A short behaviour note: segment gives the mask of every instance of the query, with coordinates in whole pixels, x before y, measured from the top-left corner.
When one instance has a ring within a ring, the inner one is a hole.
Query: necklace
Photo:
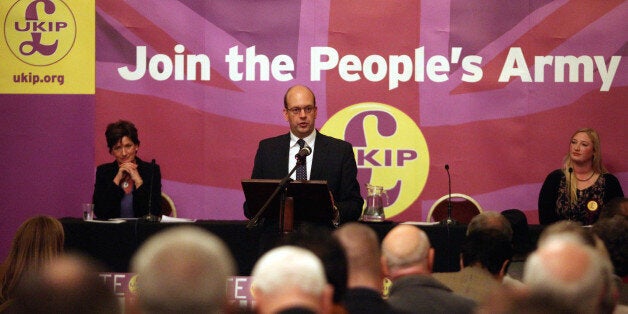
[[[589,181],[595,174],[595,171],[593,171],[591,175],[586,179],[581,179],[577,177],[579,176],[576,176],[576,179],[581,182]]]
[[[124,189],[128,188],[129,184],[128,181],[124,181],[126,182],[123,182],[123,187]]]

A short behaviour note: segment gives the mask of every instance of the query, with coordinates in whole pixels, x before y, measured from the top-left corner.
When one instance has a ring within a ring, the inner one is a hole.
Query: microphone
[[[304,145],[304,147],[300,149],[300,150],[295,156],[295,158],[303,158],[311,154],[312,152],[312,150],[310,146]]]
[[[449,165],[445,163],[445,169],[447,173],[448,177],[448,196],[447,213],[447,217],[446,219],[441,221],[440,223],[443,224],[449,225],[453,225],[457,223],[452,217],[452,213],[451,192],[451,178],[449,170]]]
[[[152,207],[153,190],[153,186],[155,167],[155,159],[152,159],[151,164],[151,172],[150,187],[148,205],[148,214],[143,217],[145,221],[152,222],[159,222],[161,219],[161,215],[154,215],[151,213]]]

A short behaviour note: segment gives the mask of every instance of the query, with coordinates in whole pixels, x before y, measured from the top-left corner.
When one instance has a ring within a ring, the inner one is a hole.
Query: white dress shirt
[[[300,150],[300,146],[296,142],[300,139],[292,133],[290,133],[290,141],[289,160],[288,171],[292,170],[296,165],[297,161],[295,157]],[[312,150],[312,153],[306,157],[307,178],[310,179],[310,175],[315,147],[316,129],[311,134],[302,139],[305,141],[305,145],[309,146]],[[291,176],[294,181],[296,178],[296,170]]]

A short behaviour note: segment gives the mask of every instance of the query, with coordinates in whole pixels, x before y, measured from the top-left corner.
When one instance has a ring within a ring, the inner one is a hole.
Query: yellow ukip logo
[[[25,63],[36,66],[44,66],[56,63],[67,55],[73,47],[76,36],[76,23],[72,12],[63,1],[41,0],[22,0],[15,3],[10,9],[5,20],[4,31],[7,44],[12,53],[19,59]]]
[[[399,214],[408,208],[420,195],[425,185],[429,170],[429,154],[426,141],[421,131],[411,118],[396,108],[385,104],[369,102],[352,105],[340,111],[330,118],[321,129],[322,133],[343,139],[353,144],[358,168],[358,182],[385,187],[389,200],[389,206],[385,208],[385,216],[389,218]],[[362,186],[362,195],[366,195],[364,186]]]

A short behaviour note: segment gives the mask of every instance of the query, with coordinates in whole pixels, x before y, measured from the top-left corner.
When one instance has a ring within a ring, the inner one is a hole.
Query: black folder
[[[329,190],[328,191],[327,181],[319,180],[313,180],[309,181],[292,181],[287,185],[286,197],[292,197],[294,200],[294,220],[304,222],[328,223],[332,221],[334,217],[333,207]],[[243,179],[241,183],[250,213],[256,215],[278,186],[281,180],[267,179]],[[261,217],[275,220],[279,219],[279,193],[273,199]]]

